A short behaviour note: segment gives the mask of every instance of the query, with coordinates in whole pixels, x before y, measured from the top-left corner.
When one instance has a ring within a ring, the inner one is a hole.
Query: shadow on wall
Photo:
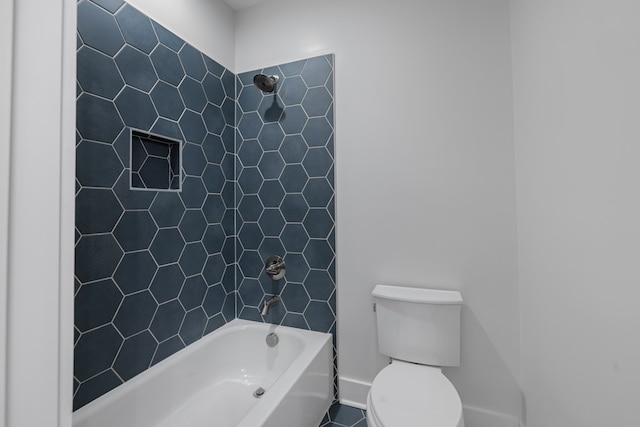
[[[516,377],[517,373],[513,374],[494,345],[477,317],[468,305],[462,305],[462,342],[471,343],[473,354],[461,347],[461,366],[454,368],[444,368],[443,372],[449,377],[460,393],[464,408],[465,423],[471,425],[490,425],[494,427],[512,427],[519,426],[524,414],[524,394]],[[469,401],[468,396],[483,396],[484,400],[480,402]],[[520,413],[510,413],[513,408],[520,408]],[[493,408],[500,412],[489,411],[479,408]]]

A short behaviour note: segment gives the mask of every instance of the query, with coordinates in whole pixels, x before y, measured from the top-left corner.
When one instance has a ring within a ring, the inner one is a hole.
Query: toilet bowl
[[[460,292],[399,286],[377,285],[372,292],[376,319],[379,353],[390,357],[392,363],[380,371],[374,379],[367,398],[367,423],[369,427],[464,427],[461,399],[453,384],[442,373],[441,366],[459,367],[460,353],[460,312],[462,297]]]
[[[398,361],[394,361],[377,375],[372,385],[367,398],[367,426],[373,427],[464,427],[461,400],[456,390],[449,380],[443,375],[440,368]]]

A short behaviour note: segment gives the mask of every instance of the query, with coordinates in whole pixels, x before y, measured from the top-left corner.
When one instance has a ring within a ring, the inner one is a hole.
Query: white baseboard
[[[520,422],[520,421],[517,417],[489,410],[463,405],[463,411],[465,427],[524,427]]]
[[[358,380],[352,378],[342,377],[339,376],[338,381],[339,398],[340,402],[346,405],[362,409],[366,409],[367,396],[372,383],[369,383]]]

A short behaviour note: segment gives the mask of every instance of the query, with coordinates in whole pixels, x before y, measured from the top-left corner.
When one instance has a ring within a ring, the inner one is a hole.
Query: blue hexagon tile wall
[[[76,259],[74,407],[78,408],[129,379],[235,317],[234,201],[235,75],[122,0],[79,0],[78,5]],[[182,191],[130,190],[130,128],[182,141]]]
[[[236,168],[238,213],[236,224],[238,231],[237,249],[238,263],[238,317],[246,319],[263,321],[319,331],[335,333],[335,249],[333,87],[334,55],[326,55],[239,74],[237,80],[237,114],[238,130],[236,140],[238,151]],[[262,263],[271,255],[281,256],[288,267],[285,279],[273,282],[263,272]],[[253,84],[253,76],[258,73],[280,76],[274,93],[263,94]],[[273,307],[264,318],[260,316],[259,305],[272,294],[281,294],[282,303]]]

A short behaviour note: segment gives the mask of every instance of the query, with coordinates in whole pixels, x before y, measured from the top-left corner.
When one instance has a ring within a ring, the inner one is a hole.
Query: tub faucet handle
[[[286,270],[286,266],[284,261],[281,257],[277,256],[271,256],[266,260],[265,265],[265,270],[268,275],[274,280],[278,280],[284,277]]]

